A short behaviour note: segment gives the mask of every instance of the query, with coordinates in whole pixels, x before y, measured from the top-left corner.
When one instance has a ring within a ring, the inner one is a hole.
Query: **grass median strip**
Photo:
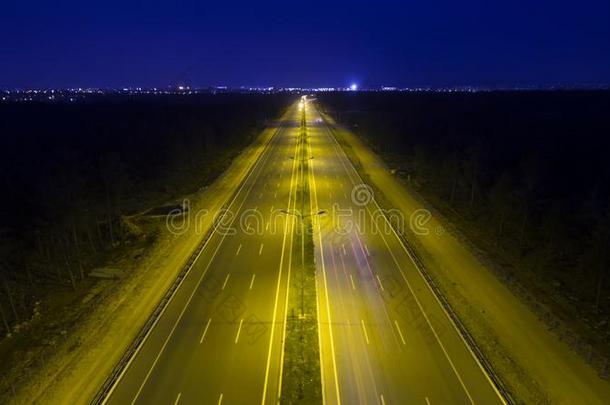
[[[306,148],[303,144],[299,154],[300,164],[299,181],[296,200],[301,212],[297,215],[298,224],[293,241],[292,268],[295,270],[289,281],[289,295],[284,352],[284,364],[283,369],[281,403],[322,403],[322,397],[316,303],[316,287],[313,234],[310,211],[311,211],[309,192],[308,161],[305,156]],[[301,142],[306,143],[306,129],[304,119],[301,129]]]

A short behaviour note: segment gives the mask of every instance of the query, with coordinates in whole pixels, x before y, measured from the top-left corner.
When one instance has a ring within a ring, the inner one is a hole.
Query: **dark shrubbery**
[[[608,163],[610,147],[610,92],[509,92],[463,93],[350,93],[321,95],[321,102],[333,116],[367,140],[402,175],[440,210],[469,228],[467,233],[486,249],[508,261],[517,275],[534,282],[528,285],[548,297],[557,297],[568,317],[574,319],[584,318],[582,311],[594,314],[593,329],[605,324],[610,306],[610,254],[610,167]]]

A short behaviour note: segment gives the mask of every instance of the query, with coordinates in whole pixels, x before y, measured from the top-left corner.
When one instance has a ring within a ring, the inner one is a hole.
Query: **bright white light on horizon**
[[[356,91],[358,88],[357,84],[353,83],[350,85],[350,89],[353,91]]]

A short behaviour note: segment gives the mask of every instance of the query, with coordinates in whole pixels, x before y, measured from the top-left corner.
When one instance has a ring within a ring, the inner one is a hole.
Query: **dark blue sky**
[[[364,86],[385,85],[490,85],[494,86],[610,83],[610,0],[556,1],[455,1],[443,0],[343,2],[306,1],[153,1],[74,1],[4,0],[0,6],[0,88],[35,87],[74,87],[163,86],[185,82],[194,86],[220,85],[335,86],[357,82]]]

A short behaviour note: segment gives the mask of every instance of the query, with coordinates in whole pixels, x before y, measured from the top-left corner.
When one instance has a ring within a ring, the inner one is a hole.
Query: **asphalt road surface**
[[[302,113],[296,102],[280,124],[265,150],[230,202],[217,230],[212,235],[177,291],[105,401],[112,404],[220,404],[277,403],[281,392],[283,342],[293,233],[297,219],[280,211],[294,212],[299,148],[307,148],[311,157],[308,175],[313,212],[325,210],[326,214],[315,218],[314,239],[316,250],[319,330],[324,403],[406,404],[502,403],[501,398],[419,273],[397,237],[378,214],[376,205],[362,181],[312,104],[305,107],[308,130],[307,142],[298,142]],[[196,216],[216,213],[190,213],[190,226],[196,226]]]
[[[267,147],[237,192],[217,230],[210,238],[174,296],[109,396],[107,404],[248,403],[274,402],[278,396],[287,282],[291,241],[294,218],[278,213],[280,209],[292,211],[294,202],[296,163],[295,157],[301,114],[295,105],[278,128]],[[197,215],[216,215],[202,212],[189,214],[192,227]]]
[[[410,404],[490,404],[504,402],[466,345],[417,269],[373,199],[374,193],[364,183],[315,108],[308,108],[310,154],[314,156],[312,162],[313,208],[332,212],[329,217],[317,217],[317,262],[322,275],[318,279],[318,285],[322,370],[325,403]],[[387,212],[388,216],[409,226],[410,218],[401,218],[397,212]]]

